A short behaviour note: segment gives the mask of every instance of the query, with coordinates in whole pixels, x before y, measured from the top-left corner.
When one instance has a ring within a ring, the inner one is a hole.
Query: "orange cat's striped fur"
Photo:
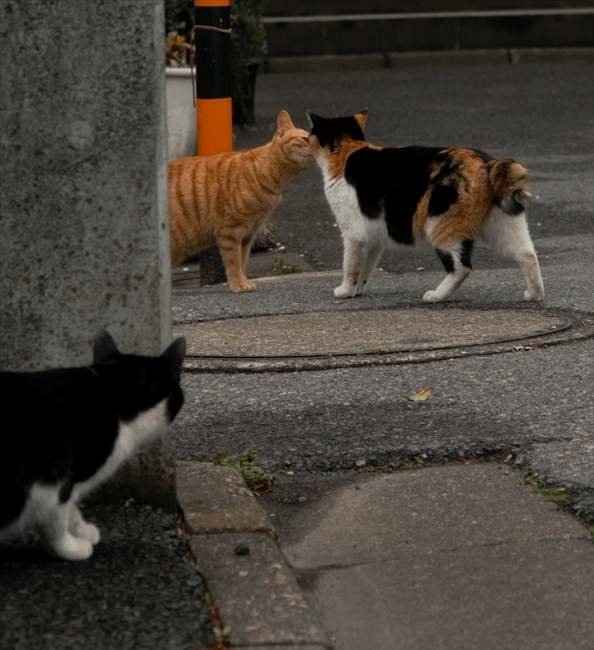
[[[177,159],[169,163],[169,199],[172,265],[180,264],[186,258],[215,245],[219,247],[231,292],[252,291],[256,286],[246,278],[246,267],[253,240],[280,201],[282,188],[290,179],[314,162],[308,140],[309,132],[295,127],[288,113],[283,110],[277,115],[277,130],[271,141],[263,146],[253,149],[210,156],[196,156]]]

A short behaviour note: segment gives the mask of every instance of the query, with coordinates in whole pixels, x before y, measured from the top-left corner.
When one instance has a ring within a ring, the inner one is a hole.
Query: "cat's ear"
[[[362,130],[365,130],[367,122],[368,113],[368,109],[366,108],[361,111],[355,114],[354,117],[355,119],[358,123]]]
[[[107,330],[103,330],[94,340],[93,351],[93,363],[96,364],[103,363],[118,353],[118,349],[114,340]]]
[[[309,121],[312,128],[312,129],[317,127],[315,126],[320,126],[321,124],[324,120],[325,119],[318,115],[308,111],[307,113],[307,117]]]
[[[277,130],[283,133],[290,129],[295,128],[294,124],[288,112],[283,109],[278,114],[276,120]]]
[[[173,371],[176,377],[179,378],[181,372],[181,368],[186,352],[186,339],[183,337],[179,337],[172,342],[162,354],[161,357]]]

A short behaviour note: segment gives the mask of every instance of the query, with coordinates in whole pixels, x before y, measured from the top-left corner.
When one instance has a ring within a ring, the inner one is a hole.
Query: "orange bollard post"
[[[196,74],[196,150],[198,155],[209,155],[233,150],[232,132],[231,65],[230,42],[231,31],[230,18],[230,0],[194,0],[195,10],[195,30],[194,34]],[[200,254],[200,285],[217,284],[226,280],[224,268],[218,249],[215,247]]]
[[[233,149],[232,134],[231,66],[230,45],[231,28],[230,23],[230,12],[231,0],[194,0],[195,10],[196,76],[196,125],[197,153],[202,156],[229,151]]]

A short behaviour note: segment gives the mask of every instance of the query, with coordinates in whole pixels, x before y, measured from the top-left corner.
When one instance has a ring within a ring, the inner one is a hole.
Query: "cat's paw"
[[[443,299],[442,297],[437,291],[433,290],[429,290],[424,293],[424,294],[422,298],[423,301],[428,302],[439,302]]]
[[[92,545],[96,545],[100,540],[100,533],[98,529],[94,524],[86,522],[79,522],[71,531],[73,535],[77,538],[89,541]]]
[[[350,298],[354,297],[354,287],[345,287],[344,285],[340,285],[334,289],[334,297],[338,299]]]
[[[254,291],[256,288],[256,284],[250,281],[246,280],[241,282],[234,283],[229,285],[231,291],[235,293],[248,292]]]
[[[87,540],[78,538],[66,533],[63,537],[51,544],[51,547],[58,557],[70,561],[82,561],[90,558],[93,553],[93,546],[91,542]]]
[[[532,290],[527,289],[524,293],[524,300],[529,301],[540,301],[544,300],[544,290],[540,289]]]

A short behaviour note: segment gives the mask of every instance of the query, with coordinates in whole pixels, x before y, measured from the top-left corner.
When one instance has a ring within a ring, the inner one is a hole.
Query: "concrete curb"
[[[254,650],[265,646],[267,650],[295,648],[314,650],[331,649],[328,639],[306,602],[301,591],[276,542],[276,531],[254,495],[245,485],[239,473],[234,469],[201,462],[182,461],[177,464],[177,494],[189,537],[188,544],[197,567],[204,579],[219,611],[224,627],[229,629],[229,643],[231,648],[239,647]]]

